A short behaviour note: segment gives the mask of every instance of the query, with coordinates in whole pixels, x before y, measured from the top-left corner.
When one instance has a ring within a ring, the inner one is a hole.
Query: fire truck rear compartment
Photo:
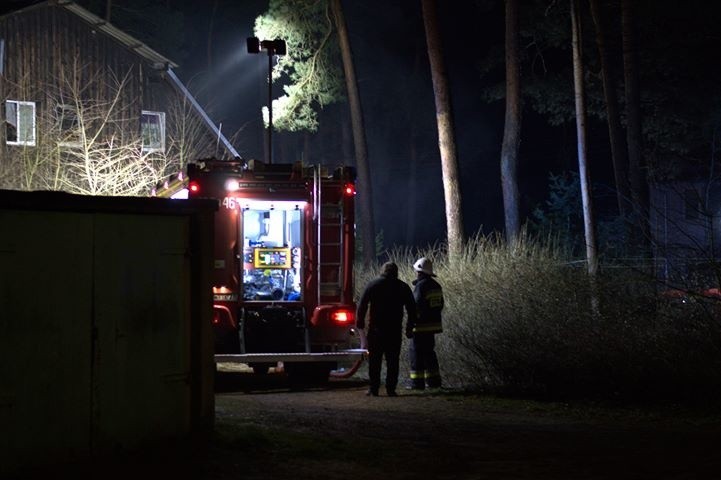
[[[248,309],[243,309],[241,324],[242,345],[243,353],[282,352],[305,352],[304,317],[302,308],[289,308],[281,306],[267,306],[258,310]]]
[[[189,196],[216,198],[220,204],[215,220],[215,258],[213,276],[214,328],[216,336],[216,363],[245,363],[261,373],[281,362],[288,373],[294,371],[301,377],[351,363],[359,364],[366,351],[351,347],[357,343],[351,334],[354,323],[353,284],[354,218],[353,204],[355,172],[351,167],[340,167],[331,173],[321,166],[307,167],[302,164],[284,165],[266,165],[261,162],[228,162],[206,159],[188,166],[188,181],[197,185]]]

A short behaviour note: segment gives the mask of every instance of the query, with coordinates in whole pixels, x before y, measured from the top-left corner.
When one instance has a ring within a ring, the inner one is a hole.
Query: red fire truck
[[[216,361],[248,364],[256,373],[265,373],[272,367],[282,366],[291,378],[303,380],[324,380],[330,375],[351,376],[362,360],[365,350],[359,348],[354,323],[353,279],[355,171],[350,167],[340,167],[328,172],[325,167],[282,164],[266,164],[256,161],[223,161],[208,159],[189,164],[186,175],[180,175],[154,192],[158,196],[182,197],[185,190],[189,198],[213,198],[219,200],[219,210],[215,219],[215,248],[213,282],[215,345]]]

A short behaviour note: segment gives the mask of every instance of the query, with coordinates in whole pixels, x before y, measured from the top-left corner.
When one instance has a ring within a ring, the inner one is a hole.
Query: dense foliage
[[[534,209],[528,224],[529,231],[538,237],[553,237],[560,247],[574,257],[581,257],[585,252],[583,218],[579,178],[577,172],[562,172],[558,174],[549,174],[548,198]],[[608,208],[598,208],[596,218],[597,239],[600,256],[607,258],[618,258],[637,255],[628,245],[628,220],[614,213],[608,214]],[[593,194],[599,206],[603,207],[613,195],[612,189],[597,184],[593,186]]]
[[[716,87],[721,79],[721,68],[709,61],[717,38],[717,8],[701,2],[680,8],[678,2],[667,0],[645,0],[637,2],[641,99],[645,156],[649,162],[649,177],[653,179],[673,178],[688,172],[688,168],[706,167],[713,138],[718,133],[719,123],[717,113],[721,98]],[[522,3],[521,33],[523,48],[522,86],[527,108],[539,113],[549,124],[559,126],[575,120],[571,68],[569,3],[543,0],[529,0]],[[594,38],[595,30],[587,4],[582,3],[586,97],[589,117],[598,121],[606,121],[598,51]],[[622,101],[624,88],[621,35],[621,8],[618,0],[601,1],[610,58],[615,74],[615,87]],[[496,101],[504,97],[505,93],[499,73],[504,67],[503,46],[500,42],[491,47],[478,61],[486,101]],[[478,3],[489,12],[496,6],[491,0]],[[598,137],[591,142],[596,145],[606,140]]]
[[[700,398],[717,398],[721,393],[721,305],[716,298],[670,295],[657,287],[651,276],[640,270],[605,268],[595,287],[590,284],[583,268],[569,260],[564,251],[553,244],[524,238],[512,249],[494,238],[479,237],[467,245],[464,257],[456,264],[450,266],[441,248],[416,253],[431,256],[445,292],[444,334],[438,336],[438,348],[445,385],[484,391],[556,399],[587,399],[625,401],[688,401]],[[412,280],[413,252],[398,252],[389,255],[399,264],[402,278]],[[359,270],[356,281],[359,289],[375,273]],[[592,308],[592,288],[596,289],[600,302],[598,309]]]
[[[278,57],[278,62],[273,74],[275,79],[286,77],[287,81],[283,88],[285,94],[273,102],[274,126],[280,130],[299,131],[316,131],[318,127],[318,109],[342,99],[343,79],[337,41],[333,22],[327,1],[308,2],[301,0],[287,1],[271,0],[266,14],[256,18],[255,33],[260,39],[284,39],[287,44],[287,54]]]

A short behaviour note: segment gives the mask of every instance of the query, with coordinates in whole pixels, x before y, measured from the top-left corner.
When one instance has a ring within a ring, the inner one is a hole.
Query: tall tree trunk
[[[305,164],[310,164],[314,161],[312,157],[311,146],[312,142],[311,136],[311,132],[305,131],[303,135],[302,161]]]
[[[282,164],[287,162],[286,155],[287,148],[287,144],[288,136],[281,136],[276,140],[277,149],[274,153],[276,163]]]
[[[595,233],[595,221],[593,215],[590,175],[587,162],[586,119],[585,90],[583,80],[581,18],[579,6],[579,0],[570,0],[571,4],[573,61],[574,93],[576,116],[578,158],[580,183],[583,209],[587,264],[588,273],[593,279],[596,275],[598,267],[597,249]]]
[[[503,195],[506,235],[507,242],[511,244],[516,241],[520,231],[519,194],[517,178],[517,169],[521,137],[521,102],[519,48],[519,21],[518,0],[506,0],[505,5],[506,20],[505,43],[506,78],[506,104],[504,132],[501,156],[501,178]]]
[[[622,0],[622,32],[624,74],[626,105],[628,157],[629,161],[629,178],[634,211],[634,216],[640,231],[638,243],[644,253],[648,253],[648,245],[650,241],[648,217],[648,187],[642,149],[642,133],[639,79],[639,62],[636,37],[635,0]]]
[[[331,8],[338,33],[339,42],[341,51],[347,91],[350,108],[354,146],[359,189],[358,190],[358,214],[364,265],[369,265],[376,259],[375,244],[375,227],[372,203],[372,195],[371,180],[362,110],[346,23],[340,0],[331,0]]]
[[[610,145],[618,209],[621,217],[626,218],[630,211],[631,201],[628,177],[628,158],[625,145],[623,128],[621,122],[620,111],[617,93],[614,87],[614,71],[606,45],[606,28],[603,14],[599,0],[590,0],[590,6],[596,32],[596,42],[600,60]]]
[[[353,152],[354,150],[352,144],[353,141],[351,127],[349,123],[350,116],[349,109],[347,109],[345,104],[341,103],[339,110],[339,120],[341,128],[341,148],[343,160],[343,163],[349,165],[353,163]]]
[[[449,255],[452,262],[459,257],[462,251],[464,242],[464,233],[458,165],[450,97],[445,67],[443,60],[436,0],[421,0],[428,53],[434,91],[440,154],[441,158],[447,227],[447,235]]]

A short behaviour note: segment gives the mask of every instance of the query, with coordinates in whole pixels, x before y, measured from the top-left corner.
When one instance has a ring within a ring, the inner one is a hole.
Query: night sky
[[[372,180],[377,230],[382,231],[386,248],[395,244],[422,246],[445,240],[445,220],[440,162],[435,127],[434,101],[419,1],[388,1],[344,2],[363,105]],[[474,63],[492,41],[503,39],[502,7],[486,8],[470,3],[454,8],[447,2],[439,2],[455,118],[460,170],[465,181],[462,187],[467,233],[474,233],[483,227],[485,231],[501,227],[503,222],[498,167],[503,124],[503,103],[489,104],[480,98],[479,73]],[[267,103],[267,56],[246,54],[245,38],[253,35],[252,27],[255,17],[265,11],[267,2],[251,1],[235,5],[234,22],[230,17],[222,18],[216,43],[214,73],[208,81],[213,98],[203,98],[216,119],[225,123],[224,131],[242,130],[235,139],[235,144],[245,158],[263,158],[263,135],[260,111]],[[353,157],[345,157],[336,126],[340,115],[347,115],[346,106],[334,105],[322,112],[320,131],[312,137],[320,152],[309,162],[328,164],[353,162]],[[178,74],[193,86],[195,76],[206,67],[205,43],[197,43]],[[300,149],[303,135],[274,132],[275,155],[283,148],[289,149],[283,138]],[[410,179],[411,159],[409,141],[412,133],[417,149],[415,182]],[[498,19],[497,26],[485,19],[482,31],[476,28],[480,14]],[[282,160],[300,159],[296,154]],[[199,34],[205,29],[198,21]]]
[[[382,230],[386,248],[395,244],[422,246],[445,240],[445,221],[440,162],[435,126],[434,102],[419,1],[373,1],[344,3],[363,106],[374,193],[376,228]],[[481,98],[477,61],[493,42],[503,41],[502,5],[492,6],[439,2],[455,120],[466,227],[469,235],[482,228],[487,232],[503,225],[500,183],[499,159],[503,125],[503,102],[490,104]],[[249,158],[263,158],[263,134],[259,109],[267,104],[266,84],[267,62],[265,55],[248,55],[245,50],[245,38],[251,35],[254,18],[265,11],[267,2],[251,1],[235,6],[235,22],[223,17],[216,43],[215,70],[223,73],[210,76],[211,85],[222,84],[222,89],[211,88],[215,98],[204,98],[218,121],[226,122],[228,130],[243,128],[235,143],[242,155]],[[322,113],[320,131],[312,137],[320,152],[309,161],[330,164],[341,162],[352,163],[354,158],[344,156],[337,129],[330,130],[346,112],[345,106],[330,106]],[[205,44],[196,44],[193,53],[179,70],[181,78],[193,85],[193,75],[205,68]],[[274,154],[289,146],[280,144],[285,136],[291,145],[302,145],[301,135],[274,132]],[[409,135],[413,135],[416,146],[416,177],[411,181]],[[528,171],[533,178],[540,173],[542,188],[545,181],[545,172]],[[529,200],[525,206],[528,211],[533,206]]]
[[[343,2],[354,54],[367,135],[377,229],[383,231],[386,248],[395,244],[421,246],[444,240],[445,220],[432,88],[419,0],[369,0]],[[142,2],[138,0],[113,0],[113,23],[181,65],[176,71],[245,158],[264,158],[261,107],[267,105],[267,56],[247,54],[245,40],[253,34],[253,20],[267,9],[267,0]],[[504,114],[504,99],[488,100],[484,94],[503,85],[503,62],[486,72],[483,68],[489,58],[503,56],[504,14],[502,1],[477,0],[466,2],[439,1],[439,17],[452,98],[466,233],[489,232],[503,228],[499,163]],[[674,1],[638,1],[641,25],[642,89],[655,84],[656,91],[644,98],[645,118],[658,129],[656,142],[646,148],[660,158],[668,148],[678,157],[709,158],[708,143],[703,139],[687,148],[667,144],[659,118],[670,123],[699,104],[706,108],[718,100],[721,77],[717,64],[719,7],[714,3],[687,1],[682,11]],[[519,182],[522,195],[521,214],[524,219],[546,198],[549,172],[578,171],[573,119],[555,123],[535,108],[524,92],[524,102]],[[521,2],[522,22],[523,75],[556,79],[564,108],[573,109],[570,45],[537,37],[533,29],[542,24],[562,36],[569,32],[568,2],[525,0]],[[327,107],[320,115],[320,130],[311,136],[311,163],[353,163],[352,150],[343,145],[340,123],[348,118],[345,104]],[[589,126],[589,157],[592,180],[600,192],[613,189],[606,127],[602,119],[591,116]],[[300,161],[304,135],[274,132],[275,161]],[[593,27],[584,1],[587,26],[584,34],[589,61],[588,82],[598,98],[598,69],[594,62]],[[684,132],[711,138],[712,121],[704,118],[704,123],[677,122],[677,130],[669,134],[684,139]],[[618,14],[611,20],[614,54],[620,59],[619,0],[610,0],[608,11]],[[77,2],[102,16],[105,2],[98,0]],[[152,3],[174,13],[172,18],[147,12]],[[7,0],[1,5],[4,11],[29,3]],[[601,215],[614,202],[599,197]]]
[[[394,1],[372,0],[344,3],[363,106],[372,179],[377,230],[382,230],[385,246],[400,245],[423,246],[445,240],[445,218],[432,86],[419,0]],[[502,69],[482,77],[480,64],[494,46],[503,45],[503,2],[438,2],[446,64],[453,106],[466,232],[471,235],[479,231],[487,233],[504,228],[499,167],[504,115],[504,100],[489,102],[481,95],[484,88],[502,81]],[[233,15],[217,19],[218,36],[215,40],[215,74],[210,75],[212,98],[203,98],[217,120],[225,122],[231,132],[243,127],[235,142],[242,155],[249,158],[263,158],[263,136],[260,109],[267,104],[266,84],[267,60],[264,55],[248,55],[245,49],[245,38],[251,35],[254,18],[265,11],[267,2],[251,1],[235,5]],[[523,131],[520,177],[523,215],[527,215],[545,198],[548,170],[576,169],[576,156],[564,156],[564,150],[574,151],[575,132],[573,125],[551,128],[530,110],[523,121],[531,126]],[[353,158],[344,157],[336,126],[340,115],[347,115],[345,106],[330,106],[322,113],[320,131],[312,137],[321,152],[309,161],[332,164],[340,162],[353,163]],[[206,68],[205,44],[201,40],[179,70],[181,77],[193,85],[194,75]],[[274,134],[275,153],[284,148],[283,137],[300,149],[301,135],[278,132]],[[410,134],[416,147],[416,175],[411,174]],[[193,2],[200,12],[207,12],[206,2]],[[200,39],[205,26],[199,20],[197,27]],[[610,180],[610,171],[604,171],[599,180]]]

